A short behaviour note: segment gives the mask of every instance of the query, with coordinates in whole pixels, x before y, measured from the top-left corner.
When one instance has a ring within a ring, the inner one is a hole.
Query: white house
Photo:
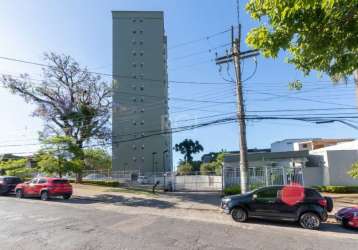
[[[358,140],[348,142],[340,143],[336,145],[322,148],[310,151],[312,165],[317,167],[306,167],[304,170],[304,174],[305,184],[312,185],[358,185],[358,180],[353,178],[349,176],[347,172],[351,169],[352,164],[358,161]]]

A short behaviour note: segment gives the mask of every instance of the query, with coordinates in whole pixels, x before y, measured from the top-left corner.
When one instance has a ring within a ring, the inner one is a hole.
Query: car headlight
[[[223,203],[227,203],[231,201],[231,198],[223,198],[222,201]]]

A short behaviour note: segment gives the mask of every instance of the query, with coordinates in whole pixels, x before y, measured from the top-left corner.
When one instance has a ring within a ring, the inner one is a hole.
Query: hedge
[[[123,183],[121,183],[117,181],[112,181],[90,180],[81,180],[83,181],[79,184],[92,185],[102,186],[111,187],[118,187],[123,186]],[[74,180],[70,180],[71,183],[75,183],[75,181]]]
[[[358,193],[358,186],[314,186],[315,189],[321,192],[336,193]]]
[[[224,194],[226,195],[230,195],[241,194],[241,187],[238,185],[233,185],[235,186],[226,187],[224,190]]]

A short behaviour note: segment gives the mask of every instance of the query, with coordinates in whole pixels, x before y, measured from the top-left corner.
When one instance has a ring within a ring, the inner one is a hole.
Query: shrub
[[[224,194],[226,195],[230,195],[241,194],[241,189],[240,185],[233,185],[235,186],[226,187],[224,190]]]
[[[81,184],[90,185],[104,186],[109,187],[118,187],[123,186],[123,184],[117,181],[108,181],[92,180],[83,180],[81,183]],[[70,180],[71,184],[72,183],[76,182],[74,180]]]
[[[214,162],[210,163],[205,163],[201,164],[200,169],[200,173],[203,175],[209,175],[214,173],[216,168],[216,163]]]
[[[191,164],[187,163],[183,163],[177,167],[177,172],[181,175],[187,175],[192,173],[193,169]]]
[[[321,192],[336,193],[358,193],[358,186],[314,186],[315,189]]]

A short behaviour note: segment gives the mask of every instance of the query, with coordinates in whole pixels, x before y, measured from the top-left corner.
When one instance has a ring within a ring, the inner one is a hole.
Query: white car
[[[82,179],[87,180],[92,180],[97,181],[95,180],[102,181],[108,180],[108,177],[102,174],[90,174],[86,176]]]
[[[141,184],[149,184],[149,178],[146,176],[139,176],[137,180],[138,183]]]

